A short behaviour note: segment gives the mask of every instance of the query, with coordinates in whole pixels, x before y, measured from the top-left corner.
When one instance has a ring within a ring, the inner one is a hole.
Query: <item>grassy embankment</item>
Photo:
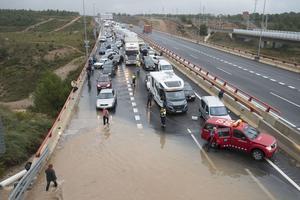
[[[0,10],[0,101],[5,102],[20,100],[26,98],[31,94],[33,94],[43,75],[65,65],[74,59],[84,55],[83,40],[83,23],[81,18],[73,24],[57,32],[51,32],[77,17],[78,13],[62,11],[46,11]],[[54,115],[36,112],[37,108],[30,109],[23,113],[16,113],[0,106],[0,113],[4,126],[4,137],[6,148],[6,152],[0,156],[0,177],[12,166],[22,163],[32,155],[37,149],[51,125],[53,121]],[[71,71],[66,79],[62,82],[66,87],[70,87],[70,81],[78,76],[83,67],[84,59],[79,61],[77,70]],[[92,33],[92,24],[88,23],[88,35],[92,47],[94,40]],[[28,27],[51,18],[55,18],[39,26],[33,27],[27,31],[23,31]],[[2,20],[7,20],[2,24]],[[92,19],[88,18],[88,22]]]

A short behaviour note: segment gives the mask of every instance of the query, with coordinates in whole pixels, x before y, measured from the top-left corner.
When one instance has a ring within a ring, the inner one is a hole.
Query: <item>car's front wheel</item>
[[[259,161],[260,161],[264,158],[264,154],[262,150],[258,149],[254,149],[251,154],[254,160]]]

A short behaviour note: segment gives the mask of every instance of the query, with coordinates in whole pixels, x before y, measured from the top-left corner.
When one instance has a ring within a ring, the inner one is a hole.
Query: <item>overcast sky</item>
[[[236,14],[245,11],[253,12],[255,3],[255,0],[85,0],[86,9],[86,13],[92,15],[93,13],[93,4],[95,7],[96,12],[117,12],[134,14],[139,13],[191,13],[199,13],[201,4],[202,12],[204,7],[204,13],[219,14]],[[0,8],[19,9],[31,9],[35,10],[54,9],[60,9],[77,11],[82,13],[82,5],[83,0],[0,0]],[[295,12],[300,12],[300,0],[266,0],[266,13],[278,13],[294,11]],[[257,0],[257,12],[262,12],[264,0]]]

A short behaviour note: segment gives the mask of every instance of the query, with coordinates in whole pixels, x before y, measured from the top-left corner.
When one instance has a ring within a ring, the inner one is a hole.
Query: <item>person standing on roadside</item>
[[[72,89],[73,87],[73,92],[76,92],[78,89],[77,82],[74,80],[72,80],[71,83]]]
[[[49,164],[47,169],[45,170],[47,183],[46,187],[46,191],[50,190],[49,189],[50,183],[53,182],[54,182],[54,186],[57,187],[57,183],[56,181],[57,179],[55,171],[53,168],[53,165],[51,164]]]
[[[104,125],[108,124],[109,126],[109,113],[107,109],[105,107],[102,112],[103,118],[103,125]]]
[[[207,151],[208,153],[210,149],[214,143],[215,141],[216,143],[217,133],[217,129],[218,128],[214,127],[213,128],[210,132],[210,138],[207,144]]]
[[[151,107],[152,105],[153,93],[152,95],[151,91],[148,91],[147,105],[147,108]]]

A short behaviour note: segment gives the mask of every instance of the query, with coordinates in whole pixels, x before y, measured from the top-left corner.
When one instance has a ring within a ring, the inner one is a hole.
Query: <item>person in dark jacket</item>
[[[153,93],[152,95],[151,91],[148,92],[147,104],[147,108],[151,107],[152,105]]]
[[[51,181],[55,182],[54,183],[54,186],[57,187],[57,183],[56,181],[57,177],[56,176],[54,168],[53,170],[53,165],[51,164],[49,164],[48,168],[45,170],[47,183],[46,190],[47,191],[48,191]]]

